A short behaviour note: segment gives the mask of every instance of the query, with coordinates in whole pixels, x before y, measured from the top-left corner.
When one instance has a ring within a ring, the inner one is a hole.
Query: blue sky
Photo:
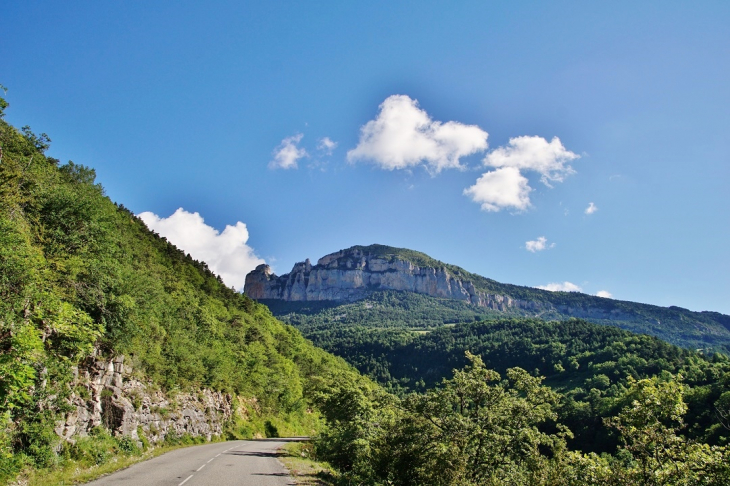
[[[534,286],[568,282],[591,295],[604,290],[619,299],[730,313],[730,135],[730,2],[474,2],[65,2],[10,2],[2,7],[3,29],[0,35],[0,82],[8,88],[7,121],[51,135],[50,156],[94,167],[109,196],[176,235],[237,282],[235,273],[264,260],[281,275],[295,263],[357,244],[379,243],[419,250],[498,281]],[[276,150],[289,146],[289,157],[275,158]],[[337,146],[317,148],[325,137]],[[586,215],[590,202],[598,210]]]

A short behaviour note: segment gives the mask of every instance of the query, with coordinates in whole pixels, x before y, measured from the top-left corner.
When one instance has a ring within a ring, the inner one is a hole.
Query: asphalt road
[[[288,439],[266,439],[223,442],[179,449],[135,465],[86,484],[90,486],[197,486],[207,485],[224,486],[282,486],[294,484],[288,472],[278,460],[277,450],[288,442],[302,439],[290,438]]]

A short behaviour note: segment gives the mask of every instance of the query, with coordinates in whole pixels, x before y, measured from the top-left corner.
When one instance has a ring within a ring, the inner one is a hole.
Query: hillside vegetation
[[[268,432],[263,423],[278,424],[280,433],[310,433],[321,426],[310,396],[333,381],[344,380],[365,387],[371,386],[341,360],[314,347],[293,328],[274,319],[266,307],[227,287],[203,263],[196,261],[147,228],[132,212],[109,200],[95,178],[94,170],[71,162],[64,164],[43,154],[51,142],[45,134],[35,135],[27,126],[20,132],[0,119],[0,483],[25,468],[55,468],[70,460],[81,460],[93,449],[91,464],[102,463],[109,454],[138,447],[132,442],[120,442],[102,431],[86,449],[62,443],[54,431],[55,424],[70,410],[69,399],[85,390],[76,390],[75,368],[83,368],[92,360],[124,354],[139,378],[168,393],[206,388],[256,401],[258,414],[245,423],[229,423],[229,433],[236,437]]]
[[[389,389],[402,395],[410,391],[424,392],[451,378],[454,370],[469,365],[464,353],[470,352],[481,357],[487,367],[502,374],[517,366],[545,379],[543,383],[561,394],[559,417],[576,434],[570,445],[585,451],[613,452],[618,438],[603,426],[603,419],[615,415],[622,404],[618,399],[626,390],[630,381],[657,376],[680,375],[687,388],[688,421],[694,425],[687,432],[693,437],[712,444],[724,444],[730,442],[730,432],[723,426],[721,410],[730,415],[730,359],[719,353],[710,358],[651,337],[578,320],[548,322],[535,319],[503,319],[445,327],[424,334],[397,329],[343,328],[316,334],[317,344],[342,357]]]
[[[613,454],[584,453],[569,446],[573,434],[560,415],[561,395],[543,384],[541,379],[518,367],[510,368],[503,374],[487,368],[480,357],[465,353],[469,364],[436,387],[423,394],[411,394],[400,400],[385,395],[366,397],[346,387],[331,395],[323,408],[329,424],[317,443],[317,453],[342,472],[340,484],[465,486],[530,485],[570,486],[637,485],[727,485],[730,481],[730,453],[727,447],[711,445],[686,436],[686,387],[671,374],[638,380],[630,378],[616,398],[617,413],[602,422],[617,438],[618,446]]]

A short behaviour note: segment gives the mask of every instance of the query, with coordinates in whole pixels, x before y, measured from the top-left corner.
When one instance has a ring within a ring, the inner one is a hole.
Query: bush
[[[141,443],[142,443],[142,450],[145,451],[149,449],[150,445],[150,443],[143,430],[142,426],[138,426],[137,429],[137,434]]]
[[[119,449],[122,452],[129,455],[135,455],[140,452],[139,448],[135,440],[130,436],[124,436],[117,438]]]
[[[267,438],[276,438],[280,436],[278,430],[278,428],[269,420],[268,419],[265,423],[265,433]]]
[[[75,444],[69,446],[69,454],[70,458],[79,462],[85,466],[101,465],[105,463],[111,455],[113,455],[119,444],[109,434],[97,433],[97,434],[78,439]]]
[[[188,433],[186,433],[179,435],[169,434],[165,436],[164,443],[167,445],[176,446],[180,446],[195,445],[202,444],[206,442],[206,438],[201,436],[193,436]]]

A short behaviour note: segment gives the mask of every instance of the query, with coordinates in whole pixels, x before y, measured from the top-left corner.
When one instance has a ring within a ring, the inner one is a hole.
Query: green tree
[[[652,485],[713,485],[730,484],[730,457],[726,448],[704,444],[687,439],[678,433],[685,427],[684,418],[687,408],[683,398],[685,387],[680,381],[674,379],[664,380],[656,378],[629,381],[631,386],[623,398],[628,403],[617,416],[605,421],[620,432],[623,445],[617,456],[626,458],[625,467],[615,468],[614,476],[621,484]]]
[[[444,381],[442,386],[423,395],[412,395],[405,405],[414,415],[416,422],[414,429],[418,431],[419,448],[428,452],[430,459],[419,465],[423,470],[422,484],[448,484],[471,485],[502,484],[537,484],[549,481],[548,465],[550,458],[565,447],[565,438],[570,436],[570,431],[555,422],[557,417],[554,409],[558,401],[558,394],[541,384],[541,378],[532,376],[520,368],[508,369],[506,381],[495,371],[487,369],[480,357],[467,353],[470,364],[463,369],[455,371],[453,379]]]
[[[0,96],[0,119],[4,117],[4,111],[9,105],[7,101],[5,100],[4,96]],[[1,84],[0,85],[0,89],[3,93],[3,95],[7,93],[7,88]],[[1,155],[1,151],[0,150],[0,155]],[[0,157],[1,160],[1,156]]]

